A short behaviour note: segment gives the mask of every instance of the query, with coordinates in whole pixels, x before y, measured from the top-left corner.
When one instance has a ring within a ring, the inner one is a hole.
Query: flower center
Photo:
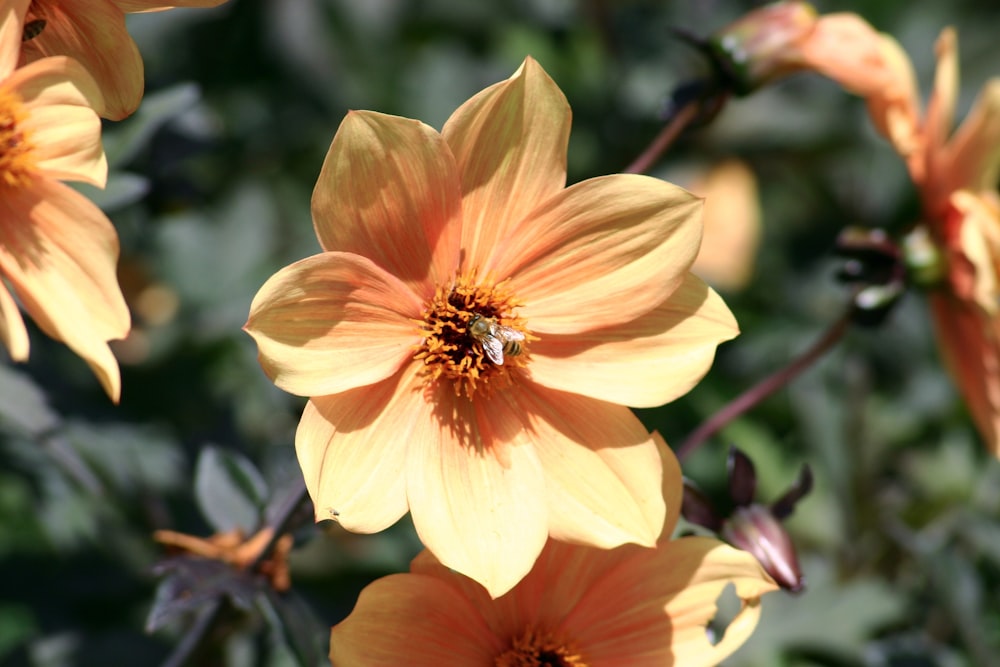
[[[22,127],[27,114],[20,97],[14,93],[0,87],[0,184],[14,187],[23,186],[30,180],[35,168],[33,147],[28,138],[28,132]]]
[[[524,321],[512,313],[520,304],[514,297],[505,281],[494,284],[480,283],[473,274],[459,276],[448,285],[439,285],[424,311],[420,323],[424,340],[418,347],[415,358],[423,363],[428,381],[451,381],[456,394],[471,398],[475,392],[510,386],[515,373],[529,362],[525,343],[533,337],[527,334]]]
[[[565,642],[551,633],[530,627],[522,636],[513,640],[509,648],[495,658],[494,667],[587,667],[587,664],[571,642]]]

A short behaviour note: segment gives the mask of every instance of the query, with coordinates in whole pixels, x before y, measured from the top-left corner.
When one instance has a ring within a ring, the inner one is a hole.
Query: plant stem
[[[682,460],[729,423],[788,383],[817,361],[840,340],[849,327],[854,313],[853,304],[813,345],[792,362],[756,384],[721,409],[700,425],[682,444],[677,451],[678,458]]]
[[[653,166],[663,153],[676,139],[696,116],[699,109],[699,103],[691,102],[681,108],[674,114],[648,147],[627,167],[623,171],[623,173],[639,174],[644,173]]]

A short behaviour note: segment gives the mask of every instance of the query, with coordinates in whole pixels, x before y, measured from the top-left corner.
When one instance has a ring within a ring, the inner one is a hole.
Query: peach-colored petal
[[[931,313],[944,362],[963,397],[985,444],[994,456],[1000,457],[1000,322],[997,318],[987,319],[977,305],[960,301],[950,294],[941,292],[930,295]]]
[[[20,51],[23,32],[23,20],[30,0],[5,0],[0,8],[0,81],[6,78],[16,67]]]
[[[437,432],[435,437],[410,437],[407,460],[408,499],[414,524],[421,541],[447,566],[478,581],[494,598],[506,593],[527,573],[545,544],[549,519],[546,510],[546,476],[535,451],[521,433],[520,418],[500,400],[470,402],[454,395],[450,386],[440,386],[430,401],[436,407],[433,416],[428,409],[426,417]],[[425,433],[424,427],[418,427],[418,433]]]
[[[161,11],[176,8],[199,8],[216,7],[228,1],[229,0],[174,0],[169,4],[163,4],[161,0],[112,0],[124,13],[135,13]]]
[[[344,119],[332,143],[313,194],[312,208],[315,230],[324,250],[356,253],[369,258],[382,268],[400,278],[425,299],[433,294],[435,285],[452,278],[458,266],[462,201],[457,167],[449,149],[440,134],[418,121],[371,112],[351,112]]]
[[[715,665],[742,643],[756,624],[759,614],[759,596],[778,588],[751,555],[709,538],[689,537],[669,542],[647,553],[638,550],[590,587],[586,596],[567,617],[565,625],[571,635],[587,638],[584,652],[589,663],[612,666]],[[716,598],[732,582],[744,605],[720,642],[712,646],[706,632],[706,624],[716,616]]]
[[[119,369],[106,341],[125,337],[130,327],[130,317],[117,281],[118,240],[114,228],[101,211],[86,198],[63,184],[45,179],[35,179],[29,188],[5,189],[0,199],[0,271],[10,281],[27,311],[47,334],[64,342],[90,365],[113,400],[117,401],[120,391]]]
[[[742,161],[730,159],[712,167],[704,177],[690,187],[692,192],[705,198],[703,218],[704,231],[699,253],[692,268],[693,272],[717,288],[725,290],[740,290],[750,281],[761,236],[761,215],[756,178],[750,168]]]
[[[599,177],[571,186],[531,213],[509,238],[495,249],[497,259],[489,268],[501,279],[511,275],[511,288],[526,305],[517,313],[526,319],[531,331],[552,334],[575,334],[630,321],[659,305],[680,285],[696,255],[701,238],[701,200],[682,189],[658,179],[632,174]]]
[[[33,146],[32,155],[37,161],[38,168],[47,175],[62,180],[79,180],[103,187],[107,178],[107,164],[101,141],[101,120],[91,106],[95,98],[101,99],[94,81],[78,62],[64,56],[55,56],[30,63],[18,70],[4,83],[20,96],[28,115],[23,124]]]
[[[720,297],[693,274],[687,273],[681,286],[665,301],[649,313],[624,324],[567,336],[543,336],[531,345],[531,376],[538,384],[633,407],[653,407],[675,399],[690,390],[710,368],[718,344],[737,335],[738,328],[734,317]]]
[[[11,358],[15,361],[22,362],[28,359],[30,345],[26,328],[17,305],[4,284],[0,283],[0,340],[6,348]]]
[[[299,463],[315,507],[317,520],[334,518],[349,531],[368,533],[380,531],[393,524],[407,512],[405,465],[407,444],[416,438],[432,436],[415,432],[416,426],[425,424],[418,416],[427,410],[416,375],[417,365],[412,363],[398,375],[370,386],[354,389],[330,396],[315,397],[307,405],[300,421],[295,441]]]
[[[144,86],[143,63],[137,47],[127,32],[123,12],[110,0],[61,0],[57,2],[36,0],[39,5],[37,12],[44,15],[47,24],[40,34],[22,45],[21,64],[29,63],[47,56],[64,55],[79,61],[96,80],[103,95],[104,105],[95,109],[103,117],[117,121],[131,114],[140,104]]]
[[[487,88],[462,105],[445,124],[442,132],[459,164],[464,199],[462,248],[467,251],[462,264],[468,270],[483,269],[489,262],[497,246],[509,238],[515,226],[537,206],[562,190],[565,184],[567,152],[571,114],[565,96],[534,59],[528,57],[511,78]]]
[[[324,396],[371,384],[393,375],[413,352],[421,337],[418,327],[412,320],[420,315],[421,303],[404,283],[363,257],[347,253],[329,252],[307,258],[282,269],[265,283],[253,300],[245,330],[257,341],[262,367],[275,384],[288,392],[304,396]]]
[[[945,147],[940,161],[941,175],[953,189],[966,188],[975,191],[995,190],[1000,174],[1000,79],[991,79],[986,84],[959,128]]]
[[[666,513],[659,541],[661,543],[670,539],[679,519],[683,497],[683,477],[679,461],[673,451],[658,432],[654,431],[651,435],[660,455],[662,463],[662,493],[666,508]]]
[[[661,460],[654,441],[634,414],[626,408],[570,393],[558,392],[525,382],[516,394],[517,411],[528,420],[530,436],[546,474],[550,533],[554,539],[608,548],[631,542],[652,547],[663,528],[665,509],[661,488],[662,474]]]
[[[415,667],[479,667],[492,664],[494,657],[505,648],[498,638],[491,633],[473,606],[449,581],[421,574],[396,574],[377,580],[369,585],[361,592],[353,612],[343,621],[332,628],[330,639],[330,658],[333,666],[396,667],[402,664]]]

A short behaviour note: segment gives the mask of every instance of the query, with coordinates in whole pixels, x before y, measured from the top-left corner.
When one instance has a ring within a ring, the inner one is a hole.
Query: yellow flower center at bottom
[[[495,667],[587,667],[587,664],[571,642],[564,641],[551,633],[530,627],[523,635],[513,640],[510,647],[496,657],[494,663]]]
[[[29,140],[28,133],[23,127],[23,122],[28,117],[22,101],[17,94],[0,86],[0,184],[15,187],[24,185],[29,182],[36,168],[33,152],[33,146]]]
[[[528,334],[523,320],[513,313],[520,304],[509,289],[508,280],[499,283],[481,282],[473,275],[460,275],[449,284],[438,286],[434,295],[427,304],[419,322],[424,339],[418,346],[414,358],[423,364],[426,378],[430,382],[443,381],[452,383],[456,395],[471,398],[477,392],[488,392],[510,386],[517,371],[529,362],[526,345],[533,337]]]

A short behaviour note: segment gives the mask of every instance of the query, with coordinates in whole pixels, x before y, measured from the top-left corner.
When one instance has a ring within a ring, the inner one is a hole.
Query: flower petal
[[[314,503],[317,520],[334,518],[349,531],[367,533],[380,532],[397,521],[408,511],[405,472],[407,444],[413,433],[419,414],[428,410],[415,379],[417,364],[410,364],[401,374],[370,386],[357,388],[330,396],[314,397],[305,408],[296,433],[296,450],[307,488]]]
[[[966,188],[976,191],[995,191],[1000,169],[1000,79],[991,79],[986,84],[964,120],[944,149],[940,161],[940,171],[950,189],[943,196],[948,196],[952,190]]]
[[[441,665],[453,665],[457,667],[477,667],[490,664],[505,646],[492,634],[475,609],[463,595],[447,581],[423,574],[396,574],[376,580],[362,591],[351,615],[332,628],[330,639],[330,660],[333,665],[356,665],[392,667],[403,664],[415,667],[437,667]]]
[[[543,336],[531,345],[531,376],[534,381],[547,387],[581,394],[602,400],[637,407],[650,407],[664,404],[686,393],[701,379],[711,366],[717,345],[737,335],[738,327],[732,314],[720,297],[693,274],[687,273],[683,282],[669,298],[649,313],[624,324],[567,336]]]
[[[759,596],[777,588],[752,556],[708,537],[690,537],[668,542],[654,551],[634,550],[630,558],[607,570],[604,577],[591,585],[586,595],[566,618],[565,626],[571,636],[588,638],[582,649],[589,664],[665,665],[674,664],[688,666],[715,665],[742,644],[755,626],[759,615]],[[734,585],[744,605],[717,645],[710,644],[705,627],[716,615],[716,599],[728,584]]]
[[[559,392],[526,382],[516,393],[517,411],[528,420],[530,437],[544,470],[548,490],[549,532],[553,539],[608,548],[631,542],[652,547],[663,528],[665,513],[664,499],[661,493],[662,462],[653,440],[638,419],[626,408],[577,395]]]
[[[305,396],[324,396],[371,384],[389,377],[397,371],[421,340],[419,329],[412,320],[420,315],[421,303],[405,284],[367,259],[350,253],[328,252],[304,259],[282,269],[265,283],[253,300],[245,329],[258,343],[261,366],[275,384],[288,392]]]
[[[0,81],[6,78],[16,67],[21,46],[23,31],[23,23],[24,17],[31,0],[7,0],[0,8]]]
[[[214,7],[219,6],[229,0],[174,0],[168,5],[162,4],[162,0],[113,0],[116,5],[125,13],[135,13],[160,11],[175,8],[198,7],[196,8]]]
[[[433,294],[435,285],[453,278],[458,265],[461,228],[461,194],[457,166],[441,135],[418,121],[371,112],[351,112],[344,119],[332,143],[313,194],[312,206],[314,225],[321,245],[325,250],[351,252],[367,257],[411,286],[415,292],[425,298]]]
[[[7,349],[12,360],[22,362],[28,360],[30,345],[26,328],[17,305],[4,284],[0,283],[0,340]]]
[[[118,366],[107,344],[107,340],[124,338],[130,328],[130,316],[115,275],[119,249],[116,231],[101,211],[86,198],[63,184],[38,177],[30,187],[4,190],[0,198],[0,272],[10,281],[27,311],[47,334],[65,343],[91,366],[111,398],[117,402],[120,392],[120,378]]]
[[[535,60],[528,57],[513,76],[480,92],[455,111],[443,128],[443,134],[456,158],[460,171],[463,196],[463,229],[462,246],[468,254],[463,259],[464,268],[485,270],[495,248],[509,238],[513,229],[537,206],[563,189],[566,177],[566,159],[570,129],[571,113],[564,95]]]
[[[102,117],[117,121],[131,114],[139,105],[143,92],[144,79],[142,59],[137,47],[127,32],[123,12],[110,0],[60,0],[56,3],[48,2],[44,5],[45,28],[40,34],[22,45],[21,64],[29,63],[48,56],[65,55],[77,60],[96,79],[103,94],[103,107],[98,99],[96,110]]]
[[[960,301],[946,292],[930,294],[931,313],[938,339],[938,346],[944,361],[968,408],[986,446],[994,456],[1000,457],[1000,321],[997,317],[987,318],[974,303]]]
[[[67,57],[57,56],[36,61],[17,70],[6,82],[22,99],[28,115],[23,124],[33,146],[32,155],[37,161],[38,169],[56,179],[84,181],[103,188],[107,178],[107,163],[101,142],[101,120],[90,105],[101,96],[95,82],[79,63]]]
[[[428,414],[428,424],[436,431],[433,437],[426,436],[427,428],[418,426],[420,437],[410,436],[407,466],[409,504],[414,524],[421,541],[445,565],[479,582],[494,598],[506,593],[529,571],[544,545],[548,531],[548,516],[546,510],[546,483],[543,470],[534,450],[521,434],[520,419],[503,400],[477,400],[474,405],[464,398],[455,397],[450,387],[439,386],[432,402],[437,407],[434,415]]]
[[[511,288],[526,305],[518,311],[534,332],[553,334],[577,333],[628,322],[648,312],[665,300],[679,286],[696,256],[701,237],[701,200],[682,189],[658,179],[637,175],[614,175],[591,179],[568,188],[537,209],[496,249],[496,262],[489,267],[500,278],[511,276]]]
[[[658,432],[654,431],[651,435],[662,460],[662,492],[666,508],[666,513],[663,524],[663,528],[659,538],[659,542],[667,541],[671,538],[679,519],[684,495],[683,476],[679,461],[673,451]]]

